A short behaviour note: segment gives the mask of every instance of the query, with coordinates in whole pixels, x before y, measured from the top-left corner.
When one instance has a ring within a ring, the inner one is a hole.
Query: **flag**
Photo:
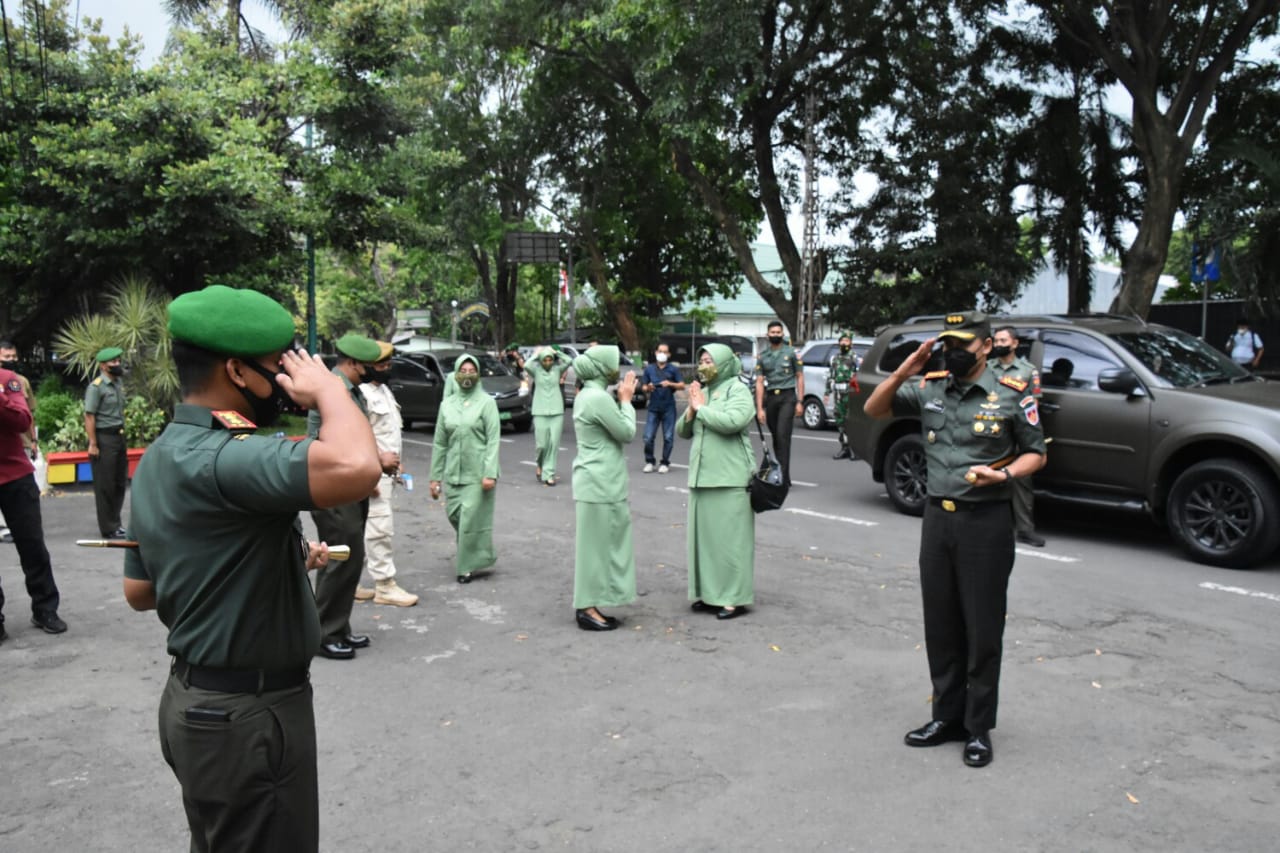
[[[561,267],[559,271],[560,282],[559,291],[559,295],[563,298],[568,298],[570,294],[569,291],[569,283],[567,271],[564,267]]]

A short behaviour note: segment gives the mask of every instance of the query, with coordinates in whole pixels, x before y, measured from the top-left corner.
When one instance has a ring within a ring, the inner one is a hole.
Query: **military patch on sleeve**
[[[22,383],[16,378],[10,380],[7,384],[7,390],[10,392],[22,392]]]
[[[235,410],[220,410],[212,412],[213,418],[229,430],[253,430],[258,426]]]
[[[1023,392],[1027,389],[1028,385],[1026,381],[1010,376],[1003,376],[997,381],[1019,392]]]
[[[1019,404],[1021,407],[1028,423],[1032,426],[1039,426],[1038,406],[1034,396],[1028,396],[1021,400]]]
[[[1039,396],[1041,392],[1041,383],[1039,371],[1033,370],[1031,377],[1032,392],[1035,396]]]
[[[949,376],[949,371],[945,370],[935,371],[929,372],[924,375],[924,379],[927,380],[940,379]]]

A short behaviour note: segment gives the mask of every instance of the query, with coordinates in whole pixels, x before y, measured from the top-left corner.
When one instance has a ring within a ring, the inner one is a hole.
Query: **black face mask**
[[[0,361],[0,369],[3,369],[16,371],[19,365],[19,362],[12,360],[8,360],[4,361]]]
[[[776,346],[781,344],[783,340],[782,336],[769,335],[768,339],[771,345]]]
[[[851,347],[850,345],[840,345],[840,350],[842,354],[846,354],[850,351]]]
[[[250,404],[252,411],[252,420],[258,426],[269,426],[275,423],[282,413],[300,414],[302,410],[287,394],[276,380],[277,373],[268,370],[252,359],[242,361],[269,382],[272,390],[267,398],[258,397],[246,386],[238,388]]]
[[[966,349],[956,348],[946,350],[944,354],[946,368],[955,378],[965,379],[977,363],[977,355]]]
[[[390,370],[380,370],[376,368],[368,371],[366,381],[378,384],[382,384],[386,382],[390,374]]]
[[[1013,351],[1013,346],[993,346],[991,352],[992,357],[1001,358],[1010,355]]]
[[[123,366],[119,365],[108,366],[108,372],[111,376],[118,377],[124,375],[124,370]]]

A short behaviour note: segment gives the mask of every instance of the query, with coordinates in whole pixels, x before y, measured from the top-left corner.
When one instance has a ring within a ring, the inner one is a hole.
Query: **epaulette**
[[[210,412],[215,420],[229,430],[256,430],[258,426],[235,410],[217,410]]]
[[[1027,389],[1028,385],[1026,381],[1010,376],[1003,376],[998,379],[999,383],[1007,386],[1021,393]]]
[[[939,379],[948,377],[950,374],[948,370],[939,370],[926,373],[923,378],[927,380]]]
[[[91,384],[97,386],[101,385],[102,381],[102,376],[98,376]]]

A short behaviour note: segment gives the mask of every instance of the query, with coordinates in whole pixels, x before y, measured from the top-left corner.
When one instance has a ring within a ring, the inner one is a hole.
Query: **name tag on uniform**
[[[924,407],[924,411],[935,413],[941,413],[945,411],[945,407],[943,401],[940,399],[933,399],[926,403]]]

